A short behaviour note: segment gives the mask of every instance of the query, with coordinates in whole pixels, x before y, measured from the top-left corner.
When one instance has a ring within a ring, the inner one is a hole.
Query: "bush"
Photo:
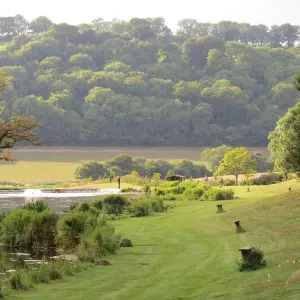
[[[84,179],[91,178],[94,180],[101,178],[110,173],[108,169],[102,164],[96,161],[92,161],[84,163],[76,169],[75,174],[75,179]]]
[[[89,224],[92,224],[96,222],[97,217],[87,212],[75,212],[70,213],[59,220],[57,226],[57,234],[56,239],[57,243],[62,249],[67,250],[74,249],[78,244],[79,246],[81,234],[83,234]]]
[[[56,213],[49,210],[39,212],[23,209],[17,209],[10,212],[3,220],[1,228],[1,235],[3,242],[13,247],[17,247],[21,249],[31,250],[33,246],[34,247],[51,247],[55,246],[55,237],[56,227],[58,216]]]
[[[22,208],[24,209],[33,211],[40,212],[47,210],[49,210],[49,208],[48,204],[41,200],[38,200],[34,202],[26,203]]]
[[[143,192],[147,194],[150,194],[151,192],[151,188],[149,184],[145,184],[143,188]]]
[[[254,248],[249,255],[250,256],[246,259],[242,259],[242,261],[238,263],[239,269],[241,271],[252,270],[256,270],[261,268],[262,267],[266,266],[266,261],[264,258],[264,253],[260,249]]]
[[[201,200],[215,201],[218,200],[232,200],[234,197],[234,191],[230,189],[219,189],[213,188],[208,190],[207,190],[202,197]]]
[[[119,215],[123,213],[126,209],[126,207],[130,204],[127,198],[121,195],[109,195],[105,197],[103,201],[104,205],[104,209],[106,213],[110,214]]]
[[[162,199],[154,199],[150,200],[150,201],[153,213],[154,212],[162,212],[166,210],[166,208],[165,207]]]
[[[147,216],[154,212],[162,212],[166,210],[166,207],[165,207],[162,199],[158,198],[146,198],[144,199],[140,199],[133,201],[132,200],[131,206],[128,207],[128,211],[131,216],[138,217]]]
[[[246,180],[241,183],[243,185],[265,185],[274,184],[283,180],[283,175],[278,173],[269,173],[267,174],[262,174],[255,178],[251,178],[250,180]]]
[[[135,201],[128,207],[128,211],[131,216],[138,217],[146,216],[150,215],[153,211],[152,205],[150,201],[146,199],[140,199]]]
[[[122,193],[128,193],[133,192],[131,193],[136,193],[140,192],[140,189],[137,189],[132,187],[128,187],[121,190]]]
[[[16,271],[11,273],[8,278],[7,280],[12,290],[26,290],[33,287],[32,283],[29,278],[27,272],[24,270],[16,270]]]
[[[107,223],[92,229],[91,227],[86,233],[82,235],[80,243],[77,250],[77,255],[81,261],[86,261],[95,262],[95,260],[104,256],[110,253],[114,253],[119,247],[119,238],[115,236],[114,231],[114,227]]]
[[[201,199],[201,198],[205,192],[204,188],[200,187],[195,188],[186,190],[185,189],[184,197],[188,200],[197,200]]]

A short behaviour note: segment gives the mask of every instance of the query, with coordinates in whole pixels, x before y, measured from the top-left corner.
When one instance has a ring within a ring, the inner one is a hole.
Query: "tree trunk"
[[[238,185],[238,174],[234,175],[236,176],[236,185]]]

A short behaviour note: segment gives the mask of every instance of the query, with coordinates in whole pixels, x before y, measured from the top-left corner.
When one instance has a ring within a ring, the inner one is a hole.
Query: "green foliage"
[[[300,128],[300,101],[294,107],[290,109],[283,118],[279,120],[276,127],[274,131],[270,133],[269,138],[270,142],[269,144],[269,148],[271,151],[271,158],[273,161],[275,166],[275,170],[285,172],[283,173],[300,172],[300,142],[298,137]]]
[[[282,181],[283,179],[283,175],[279,173],[269,173],[267,174],[262,174],[253,178],[248,179],[250,180],[246,180],[240,184],[244,185],[265,185],[274,184]]]
[[[187,178],[198,178],[212,175],[212,174],[206,167],[206,166],[193,163],[192,161],[184,160],[183,161],[177,164],[175,164],[175,173],[179,175],[185,176]]]
[[[29,210],[38,212],[42,212],[46,210],[49,210],[49,208],[48,204],[41,200],[36,200],[38,201],[26,203],[22,208],[26,210]]]
[[[161,174],[159,173],[154,173],[152,177],[152,182],[154,186],[157,186],[159,183],[161,179]]]
[[[63,217],[58,221],[57,226],[57,230],[56,241],[59,247],[65,250],[68,250],[76,248],[79,245],[81,236],[87,228],[89,224],[94,223],[97,217],[92,215],[87,212],[78,212],[74,211],[76,212],[71,212],[67,215]]]
[[[256,172],[260,173],[265,172],[272,171],[274,168],[274,164],[266,159],[266,157],[264,157],[262,153],[258,152],[253,152],[255,153],[251,153],[251,157],[256,163]]]
[[[7,215],[3,220],[1,224],[1,239],[7,244],[13,247],[28,250],[33,248],[31,247],[45,247],[47,248],[55,246],[56,222],[57,224],[58,216],[54,211],[46,210],[39,212],[35,210],[21,209],[16,209],[7,214]]]
[[[83,163],[81,166],[76,169],[75,174],[75,178],[78,179],[92,178],[94,180],[101,178],[102,178],[106,175],[109,175],[110,172],[109,171],[104,165],[98,162],[94,161],[90,161],[90,162]]]
[[[224,157],[225,154],[232,149],[230,146],[222,145],[215,148],[208,148],[204,149],[201,153],[201,160],[206,162],[213,171],[216,171],[217,167]]]
[[[245,147],[238,147],[238,148],[228,151],[224,156],[216,172],[216,175],[235,175],[236,177],[236,184],[238,184],[238,175],[241,174],[250,174],[255,172],[256,162],[252,159],[250,154],[247,148]]]
[[[257,270],[265,266],[266,266],[266,261],[264,258],[264,254],[262,250],[255,248],[254,247],[250,253],[248,258],[243,259],[242,261],[238,263],[239,269],[241,271],[252,271]]]
[[[296,45],[299,39],[298,27],[288,24],[271,27],[226,21],[215,23],[202,23],[192,19],[181,20],[178,24],[178,31],[173,34],[163,18],[135,18],[131,20],[106,21],[99,18],[90,23],[76,26],[65,24],[55,24],[43,15],[29,22],[22,16],[0,17],[1,63],[0,73],[8,71],[10,86],[5,92],[0,110],[6,119],[11,115],[35,115],[44,126],[39,130],[46,144],[102,146],[107,145],[121,146],[128,145],[170,145],[213,146],[221,144],[258,146],[266,144],[268,132],[273,129],[277,121],[297,100],[297,94],[293,87],[292,76],[298,71],[299,55]],[[170,168],[165,171],[154,169],[148,177],[159,171],[164,178]]]
[[[139,199],[137,200],[132,202],[131,206],[128,207],[128,211],[131,216],[137,217],[141,217],[150,215],[153,211],[151,200],[147,199]]]
[[[126,209],[126,207],[130,205],[130,204],[129,200],[125,197],[121,195],[108,195],[103,199],[104,209],[107,214],[121,215]]]
[[[234,191],[230,189],[220,189],[212,188],[208,190],[207,190],[202,197],[201,200],[209,201],[226,200],[230,200],[234,199]]]
[[[115,235],[114,231],[114,227],[109,224],[104,218],[101,224],[92,228],[90,228],[81,236],[81,240],[77,250],[77,254],[80,260],[85,261],[95,262],[96,259],[105,256],[110,253],[114,253],[118,249],[119,245],[119,238]]]

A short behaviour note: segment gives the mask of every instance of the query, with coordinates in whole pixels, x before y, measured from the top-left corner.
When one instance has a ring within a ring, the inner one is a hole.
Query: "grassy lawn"
[[[47,182],[51,181],[58,182],[69,181],[74,180],[74,172],[77,167],[80,163],[69,162],[45,161],[19,161],[15,163],[9,163],[5,162],[0,164],[0,181],[9,181],[29,183],[36,183]]]
[[[300,299],[300,192],[296,190],[299,184],[294,181],[264,187],[251,187],[251,192],[247,192],[245,187],[235,187],[237,200],[222,202],[227,214],[216,214],[216,202],[177,202],[175,208],[166,213],[143,218],[126,219],[114,221],[117,231],[132,240],[135,248],[121,249],[118,254],[106,258],[113,264],[109,267],[93,267],[88,270],[53,284],[37,286],[34,290],[21,293],[11,298],[17,300],[37,299],[50,300],[58,299],[71,300],[92,300],[96,299],[107,300],[139,300],[220,299],[224,300],[241,299],[257,300],[270,299]],[[261,247],[266,255],[267,267],[255,272],[238,272],[236,263],[240,258],[239,247],[250,245]],[[233,221],[239,219],[247,232],[243,234],[236,234]],[[287,192],[290,185],[293,191]]]

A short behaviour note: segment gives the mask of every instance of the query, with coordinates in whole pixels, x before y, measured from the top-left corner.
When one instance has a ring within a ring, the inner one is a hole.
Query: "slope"
[[[11,299],[36,299],[51,300],[59,298],[67,300],[114,299],[146,300],[159,299],[250,299],[300,299],[300,212],[300,191],[284,193],[290,184],[294,188],[299,184],[295,181],[266,187],[253,187],[251,193],[244,193],[245,188],[237,188],[237,200],[223,203],[228,213],[222,215],[216,214],[216,202],[186,202],[176,203],[177,207],[167,213],[146,218],[118,220],[114,223],[119,231],[134,241],[135,248],[129,249],[122,249],[119,254],[108,258],[113,266],[107,268],[95,267],[84,272],[55,284],[38,286],[36,290],[17,295]],[[235,264],[240,258],[238,247],[252,245],[261,247],[265,252],[268,264],[266,268],[253,272],[239,273]],[[243,234],[236,234],[232,222],[236,219],[240,219],[247,232]],[[273,192],[277,196],[261,201],[264,193],[269,196]]]

